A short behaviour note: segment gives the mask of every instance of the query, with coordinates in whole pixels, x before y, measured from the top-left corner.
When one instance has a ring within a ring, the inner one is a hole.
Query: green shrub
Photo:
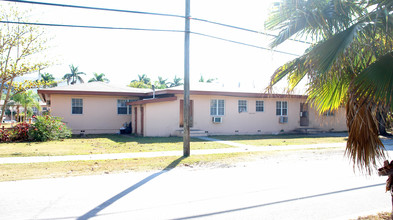
[[[43,116],[36,116],[35,118],[36,120],[34,124],[29,130],[29,136],[31,140],[38,141],[44,141],[62,139],[66,138],[71,136],[71,131],[61,120],[61,118],[53,116],[47,115]]]

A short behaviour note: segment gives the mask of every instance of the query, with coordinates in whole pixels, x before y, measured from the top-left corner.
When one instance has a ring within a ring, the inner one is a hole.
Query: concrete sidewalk
[[[100,154],[80,155],[52,156],[22,157],[6,157],[0,158],[0,164],[34,163],[51,162],[68,161],[91,160],[119,159],[138,158],[149,158],[169,156],[182,156],[184,151],[160,151],[158,152],[149,152],[127,153]],[[202,150],[191,150],[191,155],[221,154],[228,153],[251,152],[257,152],[270,151],[285,150],[308,149],[335,148],[345,148],[346,143],[315,144],[305,145],[297,145],[275,146],[256,146],[246,145],[229,141],[224,141],[207,137],[198,137],[202,140],[216,142],[232,146],[233,148],[210,149]]]

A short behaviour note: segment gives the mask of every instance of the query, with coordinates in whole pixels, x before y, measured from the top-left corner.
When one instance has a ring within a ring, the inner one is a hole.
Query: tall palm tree
[[[168,88],[168,84],[170,84],[166,81],[169,79],[163,79],[162,77],[158,76],[158,81],[154,81],[156,82],[154,83],[156,88],[159,89],[163,89]]]
[[[151,83],[151,79],[145,74],[139,75],[138,73],[138,79],[136,80],[132,80],[130,84],[129,85],[130,87],[139,88],[150,88],[152,87]]]
[[[26,121],[28,114],[29,111],[31,116],[32,112],[32,107],[36,107],[39,111],[40,109],[39,101],[39,97],[37,93],[31,90],[15,94],[12,98],[17,104],[17,116],[19,116],[19,106],[23,106],[24,110],[24,120]]]
[[[67,80],[67,82],[68,86],[71,82],[71,85],[75,84],[79,81],[81,83],[85,83],[80,75],[85,75],[85,73],[84,72],[80,72],[78,71],[78,67],[73,66],[75,65],[69,65],[71,73],[68,73],[63,76],[63,79]]]
[[[179,79],[175,74],[174,80],[173,78],[173,82],[170,83],[169,87],[174,87],[179,86],[184,84],[181,82],[183,79],[179,77]]]
[[[94,75],[95,76],[88,81],[89,83],[92,82],[107,82],[107,84],[110,80],[106,78],[105,79],[105,74],[103,73],[99,74],[95,73],[93,73]]]
[[[376,117],[377,108],[388,106],[393,111],[393,46],[393,1],[387,0],[354,1],[338,0],[284,0],[274,3],[275,7],[265,25],[268,30],[279,30],[279,34],[270,45],[274,47],[291,38],[300,36],[312,39],[313,43],[303,55],[283,65],[273,74],[269,88],[287,76],[290,91],[306,76],[309,80],[308,89],[309,97],[308,101],[321,112],[335,109],[341,106],[346,106],[347,112],[347,122],[349,133],[346,152],[357,166],[371,172],[371,168],[377,166],[377,160],[384,157],[383,145],[378,136],[378,123]]]
[[[40,74],[41,81],[45,82],[46,83],[50,83],[50,86],[48,87],[55,87],[57,86],[57,82],[55,82],[55,78],[52,74],[48,73],[42,73],[44,74]]]

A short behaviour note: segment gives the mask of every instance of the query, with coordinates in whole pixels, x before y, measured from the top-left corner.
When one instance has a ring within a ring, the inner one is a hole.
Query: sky
[[[104,73],[111,83],[122,85],[127,85],[139,75],[145,74],[154,82],[159,75],[171,82],[175,76],[184,78],[184,33],[115,30],[50,27],[43,27],[46,33],[50,38],[50,49],[45,53],[56,64],[40,72],[49,72],[59,79],[65,74],[70,72],[69,65],[79,66],[79,70],[87,74],[83,77],[86,82],[93,77],[93,73]],[[205,79],[214,78],[218,82],[227,86],[237,86],[263,88],[267,86],[275,69],[296,57],[291,55],[286,55],[268,50],[264,50],[192,34],[190,38],[190,82],[197,82],[202,75]],[[159,29],[184,30],[184,19],[180,18],[124,13],[99,11],[17,3],[10,3],[22,9],[31,8],[31,21],[46,23],[142,28]],[[209,20],[264,32],[264,22],[267,17],[271,1],[251,0],[191,0],[191,17]],[[42,0],[46,2],[130,10],[181,15],[185,15],[185,0],[83,0]],[[261,34],[257,34],[229,28],[198,21],[191,20],[191,31],[265,47],[271,42],[271,38]],[[275,49],[301,55],[308,45],[300,43],[289,42]],[[29,77],[36,77],[37,73],[32,73]],[[1,1],[1,5],[7,4]]]

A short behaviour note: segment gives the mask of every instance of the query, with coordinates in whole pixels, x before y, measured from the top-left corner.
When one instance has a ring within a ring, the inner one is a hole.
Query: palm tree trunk
[[[378,125],[379,135],[385,136],[389,135],[388,134],[386,130],[386,117],[387,113],[385,111],[381,110],[378,111],[376,116],[377,116]]]

